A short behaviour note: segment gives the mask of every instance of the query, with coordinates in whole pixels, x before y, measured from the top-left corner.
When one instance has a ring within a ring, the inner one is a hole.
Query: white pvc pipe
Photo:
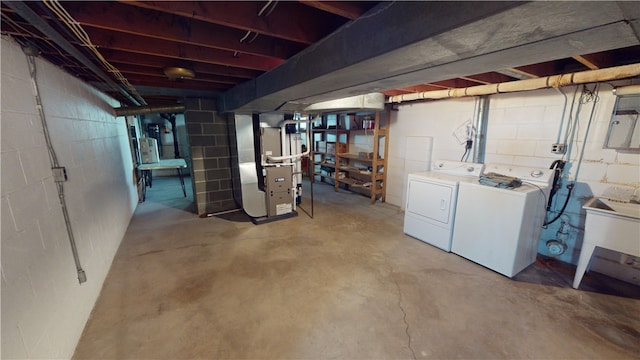
[[[267,158],[270,161],[278,161],[291,160],[300,158],[309,154],[311,148],[308,143],[307,149],[304,153],[287,155],[285,156],[274,156],[268,155]],[[305,121],[291,120],[286,120],[281,123],[281,145],[284,146],[286,139],[286,125],[291,124],[297,124],[301,123],[306,122],[310,125],[310,120]],[[309,126],[307,126],[306,131],[307,143],[311,132],[309,132]]]

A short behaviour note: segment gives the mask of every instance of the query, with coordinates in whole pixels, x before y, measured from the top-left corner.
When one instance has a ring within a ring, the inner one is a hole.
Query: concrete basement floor
[[[634,299],[639,287],[627,287],[630,297],[571,289],[572,273],[563,278],[536,263],[523,279],[550,273],[550,280],[518,281],[507,278],[453,254],[444,252],[403,234],[403,214],[398,207],[380,203],[371,206],[365,197],[345,192],[335,193],[330,185],[315,185],[315,219],[301,213],[295,218],[255,226],[239,214],[202,219],[187,211],[191,202],[181,196],[176,178],[154,180],[154,188],[147,191],[147,201],[138,206],[73,358],[224,359],[387,359],[522,358],[605,359],[640,358],[640,300]]]

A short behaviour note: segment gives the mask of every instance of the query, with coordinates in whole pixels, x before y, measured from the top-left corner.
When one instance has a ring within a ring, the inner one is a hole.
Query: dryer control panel
[[[467,177],[477,177],[481,174],[485,164],[446,160],[436,160],[433,165],[432,171],[437,172],[442,174],[458,176]]]

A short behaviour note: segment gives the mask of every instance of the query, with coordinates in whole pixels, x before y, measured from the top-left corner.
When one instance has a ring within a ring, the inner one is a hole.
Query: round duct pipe
[[[182,113],[186,110],[184,105],[151,106],[150,104],[146,106],[138,106],[114,108],[114,114],[116,117],[121,116],[125,116],[145,114],[156,113]]]
[[[627,85],[629,86],[624,86],[616,88],[612,90],[613,94],[618,96],[625,95],[636,95],[640,94],[640,85]]]

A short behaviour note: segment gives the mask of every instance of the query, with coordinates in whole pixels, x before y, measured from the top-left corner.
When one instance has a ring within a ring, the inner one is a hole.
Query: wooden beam
[[[461,88],[478,85],[475,81],[470,81],[459,78],[458,78],[446,80],[430,83],[430,85],[436,86],[440,86],[446,88]]]
[[[623,54],[630,55],[633,59],[631,62],[637,62],[640,57],[640,48],[636,48],[635,52],[631,49],[624,51],[620,51],[620,49],[616,49],[611,51],[580,55],[572,57],[577,61],[593,70],[616,66],[622,64],[631,63],[624,60],[624,56],[619,56]],[[635,53],[635,57],[632,55]]]
[[[490,72],[486,73],[471,75],[464,77],[459,78],[482,84],[489,84],[505,82],[516,80],[516,78],[512,77],[496,72]]]
[[[483,85],[491,84],[491,82],[478,79],[475,79],[471,77],[467,77],[461,76],[460,79],[461,79],[472,82],[480,84],[485,84]]]
[[[80,2],[65,2],[63,5],[76,21],[84,27],[91,27],[124,33],[144,36],[187,44],[238,52],[284,60],[304,49],[302,44],[266,36],[259,36],[249,43],[239,41],[246,35],[245,31],[209,23],[194,19],[112,2],[94,2],[89,4]]]
[[[249,54],[239,54],[235,57],[233,52],[223,50],[203,48],[198,46],[178,43],[170,41],[151,38],[129,34],[122,36],[113,32],[99,29],[92,28],[90,29],[85,29],[92,40],[92,43],[100,48],[104,48],[130,52],[132,54],[145,54],[165,57],[177,59],[182,59],[212,64],[224,65],[256,70],[267,71],[282,63],[284,61],[265,57],[261,57]]]
[[[596,70],[600,68],[600,67],[596,65],[592,62],[588,60],[585,57],[578,55],[571,57],[574,59],[587,67],[591,70]]]
[[[337,15],[353,20],[360,16],[370,8],[370,6],[362,6],[368,4],[364,2],[353,2],[331,1],[319,1],[301,0],[300,3],[309,6]]]
[[[431,84],[417,84],[419,85],[415,85],[406,87],[399,88],[396,90],[405,91],[408,93],[422,92],[427,91],[438,90],[442,88],[439,86],[435,86]]]
[[[332,32],[333,30],[346,22],[344,18],[324,12],[320,12],[312,8],[294,2],[282,1],[278,2],[274,10],[268,16],[258,16],[259,12],[266,3],[251,1],[126,1],[127,4],[199,20],[211,23],[266,35],[310,45]]]
[[[507,68],[509,69],[505,69],[509,72],[514,72],[512,73],[518,74],[525,77],[526,78],[538,78],[539,76],[535,74],[529,72],[516,68]]]
[[[381,92],[386,96],[394,96],[401,95],[409,93],[411,93],[410,91],[406,91],[399,89],[394,89],[390,90],[386,90]]]
[[[145,54],[135,54],[133,57],[130,52],[108,49],[101,49],[101,53],[114,65],[123,64],[138,65],[142,66],[162,68],[172,66],[185,67],[191,69],[197,73],[204,73],[214,75],[221,75],[241,79],[251,79],[256,77],[263,73],[263,71],[254,70],[192,61]]]

